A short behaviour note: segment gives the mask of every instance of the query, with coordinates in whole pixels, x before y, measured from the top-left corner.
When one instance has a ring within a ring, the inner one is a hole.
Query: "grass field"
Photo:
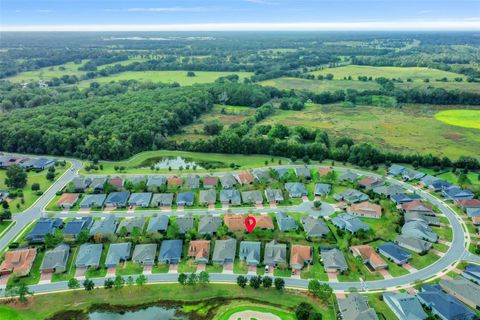
[[[425,90],[431,88],[443,88],[447,90],[457,90],[470,92],[475,93],[480,93],[480,84],[472,82],[466,82],[465,80],[461,82],[449,81],[450,82],[433,81],[428,82],[430,83],[418,82],[420,81],[410,82],[396,83],[395,86],[402,89],[407,90],[413,88],[417,88]]]
[[[480,129],[480,110],[446,110],[435,114],[435,118],[438,120],[451,125],[463,127],[470,128]]]
[[[403,80],[410,79],[414,81],[423,81],[423,79],[436,80],[445,77],[448,79],[453,81],[457,77],[465,78],[460,74],[434,69],[419,67],[388,67],[370,66],[349,65],[333,68],[310,72],[316,76],[319,75],[333,74],[335,79],[339,80],[351,76],[353,80],[357,80],[359,76],[364,76],[371,77],[374,79],[379,77],[392,78],[399,78]]]
[[[349,89],[355,89],[359,91],[380,89],[380,86],[374,81],[367,82],[352,80],[334,80],[330,81],[326,80],[312,80],[287,77],[278,78],[259,82],[260,85],[275,87],[279,89],[288,90],[292,89],[297,90],[305,90],[315,92],[317,93],[327,91],[332,91]]]
[[[69,62],[61,65],[41,68],[37,70],[31,71],[22,72],[12,77],[6,79],[13,82],[26,82],[42,80],[49,80],[55,77],[59,78],[64,75],[76,75],[77,77],[86,73],[83,71],[79,71],[78,68],[83,65],[86,60],[85,60],[80,64],[76,64],[73,62]]]
[[[252,75],[254,73],[244,72],[219,72],[195,71],[196,77],[187,77],[187,71],[127,71],[107,77],[100,77],[92,80],[82,81],[79,84],[79,88],[85,88],[89,86],[91,82],[106,83],[113,81],[132,80],[158,82],[171,83],[176,82],[183,86],[192,85],[198,83],[209,83],[214,82],[217,78],[233,74],[237,74],[241,80]]]
[[[247,311],[254,311],[263,313],[272,314],[277,316],[283,320],[293,320],[298,319],[291,312],[287,312],[274,308],[269,308],[261,306],[251,305],[244,305],[240,306],[235,307],[229,306],[229,310],[218,316],[213,319],[223,320],[227,320],[231,319],[231,317],[240,312]]]

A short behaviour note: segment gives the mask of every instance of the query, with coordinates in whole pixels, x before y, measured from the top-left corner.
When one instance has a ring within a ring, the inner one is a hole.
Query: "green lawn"
[[[160,263],[156,265],[152,268],[152,273],[168,273],[169,269],[169,265],[167,264]]]
[[[9,220],[5,220],[0,223],[0,239],[3,235],[2,233],[4,232],[12,226],[13,226],[13,221]]]
[[[224,320],[228,320],[237,313],[244,311],[254,311],[271,314],[275,315],[279,317],[283,320],[293,320],[297,319],[293,313],[280,310],[272,308],[262,307],[251,305],[246,305],[244,306],[240,306],[232,308],[227,311],[219,316],[218,316],[213,319]]]
[[[48,67],[41,68],[37,70],[31,71],[22,72],[14,76],[7,78],[7,80],[14,82],[28,82],[42,80],[49,80],[55,77],[59,78],[64,75],[75,75],[78,77],[85,74],[86,72],[77,70],[78,68],[84,64],[87,60],[83,60],[81,64],[75,64],[74,62],[70,62],[56,66]]]
[[[106,243],[108,244],[104,244],[100,261],[99,267],[98,269],[88,268],[88,269],[85,274],[86,278],[88,278],[105,277],[107,273],[107,269],[105,266],[106,257],[109,249],[110,244]]]
[[[328,91],[344,90],[348,88],[354,89],[360,91],[381,89],[380,87],[375,81],[366,82],[350,80],[336,80],[332,81],[324,80],[312,80],[288,77],[282,77],[280,78],[272,79],[259,82],[259,85],[275,87],[284,90],[302,90],[311,91],[317,93]]]
[[[435,118],[438,120],[451,125],[470,128],[480,129],[480,110],[446,110],[435,114]]]
[[[385,318],[383,319],[389,319],[387,320],[394,319],[398,319],[395,315],[391,310],[386,304],[385,302],[381,301],[380,302],[379,296],[380,298],[381,294],[369,294],[365,296],[369,297],[368,298],[368,302],[370,307],[374,308],[377,314],[382,314]]]
[[[248,268],[247,264],[243,261],[241,261],[237,258],[234,263],[233,270],[235,274],[247,274],[248,272]]]
[[[120,263],[116,268],[116,275],[123,275],[121,276],[130,275],[135,275],[142,274],[143,270],[143,265],[136,263],[132,261],[128,261],[126,262]]]
[[[438,260],[440,257],[430,252],[422,256],[416,253],[412,253],[412,258],[410,262],[410,263],[414,268],[418,269],[422,269]]]

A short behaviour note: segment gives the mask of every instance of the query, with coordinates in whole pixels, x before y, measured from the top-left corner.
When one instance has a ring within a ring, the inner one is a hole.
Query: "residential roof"
[[[178,225],[179,229],[179,233],[183,234],[184,233],[188,232],[189,230],[193,229],[194,220],[192,216],[179,216],[181,217],[176,217],[176,224]]]
[[[94,244],[86,243],[81,245],[78,251],[76,261],[76,268],[81,267],[98,266],[100,263],[101,256],[103,248],[103,244]]]
[[[149,223],[147,227],[147,232],[150,233],[164,231],[166,231],[168,227],[169,221],[169,220],[168,216],[162,215],[155,217],[151,217]]]
[[[401,261],[407,260],[411,258],[411,254],[396,244],[391,242],[387,242],[377,246],[377,249],[382,251],[382,255],[384,253],[389,257],[393,258],[394,260]]]
[[[177,187],[181,187],[183,183],[182,177],[174,175],[168,177],[167,182],[168,186],[173,187],[171,186]]]
[[[426,224],[420,221],[411,221],[409,222],[408,222],[403,225],[401,233],[404,235],[410,236],[425,240],[432,242],[436,242],[438,239],[438,235],[432,231],[432,229]]]
[[[92,217],[87,216],[89,217],[77,217],[72,220],[68,222],[67,222],[63,230],[63,234],[66,236],[71,236],[75,237],[83,230],[89,230],[93,223],[93,221]]]
[[[480,265],[472,264],[468,264],[462,274],[463,277],[470,279],[477,282],[478,284],[480,281]]]
[[[47,234],[53,234],[55,229],[59,227],[63,224],[63,220],[59,218],[40,218],[33,228],[28,234],[25,238],[28,241],[33,243],[42,242],[44,241]]]
[[[474,195],[472,191],[468,190],[464,190],[462,189],[457,186],[453,186],[443,189],[443,193],[446,198],[449,199],[453,200],[462,199],[472,199]]]
[[[237,174],[237,179],[240,184],[249,184],[253,183],[254,179],[254,176],[248,171],[242,171]]]
[[[340,214],[339,216],[332,218],[331,222],[335,225],[341,229],[344,229],[354,233],[358,232],[360,230],[365,230],[365,231],[369,230],[369,226],[361,221],[360,219],[356,217],[349,214]]]
[[[380,185],[383,185],[384,181],[376,177],[371,176],[367,176],[359,181],[358,182],[360,186],[367,188],[369,188]]]
[[[267,188],[265,191],[265,196],[267,200],[267,202],[279,202],[284,200],[283,194],[281,190],[279,189],[273,189]]]
[[[117,177],[112,177],[107,180],[108,183],[113,186],[119,189],[121,189],[123,187],[124,183],[124,179],[122,177],[116,176]]]
[[[349,181],[353,182],[358,180],[361,177],[358,174],[349,170],[347,170],[338,177],[339,180],[344,181]]]
[[[233,187],[237,184],[237,181],[234,176],[230,173],[227,173],[220,177],[220,181],[223,188],[225,189],[229,189]]]
[[[177,198],[176,201],[177,205],[191,205],[194,203],[194,199],[195,195],[193,192],[181,192],[177,194]]]
[[[236,240],[231,238],[230,238],[226,240],[216,240],[215,243],[214,251],[212,257],[212,261],[215,262],[222,263],[228,261],[229,261],[233,262],[235,258],[236,252]]]
[[[118,226],[116,232],[117,234],[121,232],[121,230],[125,227],[128,233],[130,234],[136,228],[138,228],[142,233],[143,231],[146,220],[144,217],[134,217],[132,218],[128,218],[121,220],[120,224]]]
[[[312,247],[303,245],[291,245],[290,260],[290,266],[295,269],[300,269],[307,263],[311,262],[312,260]]]
[[[316,218],[311,216],[306,216],[301,219],[303,227],[308,237],[323,237],[330,232],[330,231],[325,222],[321,219]]]
[[[277,172],[279,178],[283,178],[285,175],[289,174],[289,169],[285,168],[278,168],[274,170]]]
[[[181,240],[164,240],[161,245],[158,260],[162,262],[167,261],[171,263],[178,263],[181,258],[183,245],[183,241]]]
[[[317,195],[326,195],[330,193],[331,191],[331,185],[329,184],[322,183],[319,183],[315,184],[314,194]]]
[[[260,242],[250,241],[242,241],[240,244],[239,255],[240,259],[244,260],[250,265],[258,265],[260,262],[261,243]]]
[[[245,226],[244,223],[245,217],[240,214],[236,214],[228,213],[224,215],[224,223],[228,228],[231,231],[241,231],[245,230]]]
[[[333,170],[332,168],[325,167],[321,167],[323,168],[319,168],[318,171],[320,176],[325,176],[334,171]]]
[[[402,173],[402,177],[408,180],[415,180],[420,179],[425,176],[425,173],[415,170],[407,168],[405,168]]]
[[[365,215],[378,217],[379,219],[382,215],[382,207],[379,205],[366,201],[364,202],[358,203],[354,203],[347,208],[347,212],[351,214],[355,214],[363,216]]]
[[[345,258],[344,254],[338,249],[336,248],[332,248],[334,249],[326,250],[322,250],[320,253],[321,258],[325,269],[331,269],[346,270],[348,269],[348,265]]]
[[[476,314],[471,310],[456,299],[445,293],[441,289],[440,285],[423,285],[421,291],[416,295],[422,303],[433,309],[434,312],[441,315],[446,319],[457,319],[468,320],[476,318]]]
[[[373,188],[372,191],[377,194],[381,194],[387,196],[387,197],[391,197],[392,195],[397,194],[404,193],[404,189],[401,187],[397,185],[390,185],[388,186],[378,186]]]
[[[130,182],[134,185],[137,185],[141,183],[147,183],[147,177],[145,176],[141,176],[136,175],[132,176],[128,176],[125,180],[126,180]]]
[[[129,259],[130,258],[132,245],[130,242],[126,242],[122,243],[111,243],[106,257],[105,265],[108,267],[112,267],[118,265],[121,261],[125,261]]]
[[[97,207],[102,207],[105,200],[107,196],[106,194],[86,194],[80,204],[80,207],[84,208]]]
[[[435,216],[428,215],[424,213],[413,211],[409,212],[406,212],[404,215],[405,222],[416,221],[421,221],[429,225],[440,225],[440,219]]]
[[[273,230],[274,228],[272,217],[268,215],[264,215],[260,214],[256,215],[250,214],[249,217],[254,217],[256,221],[256,227],[258,228],[265,229],[269,229]]]
[[[350,249],[354,254],[361,256],[364,261],[369,261],[370,265],[375,266],[386,265],[386,263],[375,251],[375,249],[368,245],[360,245],[356,246],[351,246]]]
[[[194,240],[189,242],[189,252],[188,256],[190,257],[194,257],[196,261],[203,262],[208,262],[210,254],[210,241],[208,240]]]
[[[0,273],[13,273],[19,276],[24,276],[29,274],[36,256],[37,252],[37,248],[30,248],[28,249],[20,249],[12,251],[7,251],[4,256],[4,261],[0,265]]]
[[[451,279],[444,279],[440,280],[439,284],[448,294],[453,292],[455,297],[462,299],[467,299],[471,302],[476,306],[480,306],[480,286],[469,280],[463,277],[458,277]]]
[[[383,295],[383,300],[400,320],[422,320],[427,318],[427,314],[426,314],[417,298],[407,293],[401,293],[385,292]]]
[[[339,201],[343,200],[348,202],[349,203],[353,203],[365,201],[369,200],[369,196],[366,194],[362,192],[355,189],[346,189],[346,190],[338,194],[334,195],[335,200]]]
[[[91,229],[90,230],[90,235],[92,236],[96,234],[104,235],[109,234],[114,234],[115,231],[117,226],[118,222],[117,218],[113,215],[110,215],[103,219],[97,220],[96,219]]]
[[[433,244],[424,240],[409,236],[402,235],[398,235],[395,239],[395,243],[403,247],[414,249],[415,249],[416,252],[424,252],[429,251]]]
[[[285,184],[285,188],[292,198],[293,197],[299,197],[308,195],[307,190],[304,184],[299,182],[288,182],[286,183]]]
[[[465,200],[460,200],[457,202],[461,207],[465,209],[468,208],[480,208],[480,200],[478,199],[467,199]]]
[[[53,249],[46,251],[42,263],[40,270],[53,269],[59,269],[65,270],[67,265],[68,258],[69,256],[70,246],[66,244],[60,244]]]
[[[214,189],[209,189],[207,190],[201,190],[199,193],[199,203],[202,204],[215,204],[216,202],[216,190]]]
[[[309,179],[311,178],[311,174],[310,169],[309,169],[306,167],[296,167],[294,170],[296,175],[299,177],[301,177]]]
[[[202,235],[203,234],[211,234],[215,233],[222,223],[222,219],[218,216],[204,215],[199,218],[198,229],[198,233]]]
[[[405,167],[400,165],[394,164],[392,164],[389,168],[388,170],[389,174],[396,176],[401,174],[407,168]]]
[[[230,189],[226,190],[221,190],[220,193],[220,201],[223,203],[229,203],[235,205],[239,205],[241,204],[241,200],[240,191],[235,189]]]
[[[254,169],[252,173],[255,178],[260,181],[270,181],[272,180],[269,170],[263,169]]]
[[[130,193],[127,191],[121,191],[119,192],[113,192],[109,194],[105,200],[104,204],[107,206],[111,205],[112,206],[120,207],[124,207],[127,205],[127,201],[129,197]]]
[[[166,184],[167,180],[167,176],[163,176],[159,175],[161,176],[150,176],[147,181],[147,186],[149,189],[159,187]]]
[[[421,178],[421,182],[425,185],[428,186],[435,182],[439,180],[439,178],[429,175],[425,175],[425,176]]]
[[[286,261],[286,251],[287,249],[286,244],[279,243],[274,240],[268,242],[265,247],[264,262],[265,265],[270,265],[274,264],[285,263]]]
[[[420,198],[420,196],[416,194],[412,194],[400,193],[399,194],[395,194],[390,196],[393,201],[398,204],[401,204],[411,202],[415,200],[419,200]]]
[[[252,190],[254,191],[242,191],[241,194],[242,199],[243,203],[262,203],[263,201],[263,197],[261,192],[257,190]]]
[[[135,246],[132,256],[132,261],[133,261],[144,264],[154,264],[157,248],[157,244],[139,244]]]
[[[152,193],[148,192],[142,192],[140,193],[132,193],[129,198],[128,203],[128,205],[138,206],[147,207],[149,206],[152,195]]]
[[[151,202],[153,206],[171,206],[173,202],[174,194],[172,193],[157,193],[153,195],[152,200]]]
[[[368,298],[357,293],[352,293],[344,299],[338,299],[338,305],[343,319],[354,320],[378,320],[377,314],[374,309],[369,307],[368,302]]]
[[[92,181],[92,179],[88,177],[78,176],[80,177],[75,177],[72,181],[73,186],[75,190],[79,190],[82,191],[88,187]]]
[[[190,174],[191,175],[187,175],[185,179],[185,186],[192,189],[198,189],[200,186],[200,178],[198,175],[194,175]]]
[[[91,182],[89,186],[89,188],[91,188],[97,190],[102,190],[104,189],[104,185],[107,181],[107,178],[105,177],[94,177]]]
[[[66,204],[70,205],[74,205],[78,200],[79,198],[79,194],[71,193],[63,193],[57,202],[57,206],[62,206]]]
[[[431,213],[432,211],[432,207],[423,203],[422,201],[416,200],[417,201],[413,201],[402,204],[401,207],[405,212],[415,211],[420,212],[424,212]]]
[[[208,186],[212,187],[216,187],[218,183],[218,177],[214,176],[212,176],[208,175],[203,178],[203,184],[205,187]]]
[[[281,212],[277,212],[275,215],[277,223],[279,227],[280,231],[284,231],[295,230],[298,228],[296,221],[293,217],[287,216],[285,213]]]

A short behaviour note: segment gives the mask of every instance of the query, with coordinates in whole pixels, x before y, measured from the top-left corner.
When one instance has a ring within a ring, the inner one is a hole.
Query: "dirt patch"
[[[443,134],[444,138],[448,139],[449,140],[456,141],[460,141],[464,139],[464,136],[462,134],[455,132],[447,132]]]

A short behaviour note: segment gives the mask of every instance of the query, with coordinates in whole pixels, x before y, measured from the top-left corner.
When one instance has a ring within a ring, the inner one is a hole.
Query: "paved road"
[[[437,206],[450,222],[453,232],[453,239],[446,254],[434,263],[413,273],[390,279],[363,282],[328,282],[335,291],[347,290],[353,288],[359,291],[370,290],[382,290],[393,287],[408,286],[420,280],[442,275],[458,261],[465,260],[480,263],[480,257],[471,254],[466,249],[470,241],[469,237],[462,227],[463,222],[448,205],[439,199],[415,187],[387,176],[386,180],[391,183],[402,187],[418,194],[424,199]],[[41,216],[41,209],[51,201],[55,194],[59,190],[74,177],[76,173],[81,167],[81,162],[77,160],[70,160],[73,164],[73,169],[65,173],[32,207],[16,217],[17,225],[8,232],[0,241],[0,249],[5,248],[11,239],[13,239],[22,228],[35,219]],[[67,282],[50,283],[31,285],[32,292],[40,293],[67,290]],[[152,274],[146,276],[149,283],[177,282],[177,274]],[[211,274],[209,279],[213,282],[221,282],[236,283],[237,274]],[[308,280],[289,278],[284,278],[287,286],[304,289],[308,286]],[[341,167],[333,167],[337,171],[343,172],[347,170],[351,170],[360,174],[380,176],[371,172]],[[97,286],[102,286],[105,278],[92,279]],[[307,201],[302,209],[308,212],[311,207],[311,203]],[[273,167],[274,168],[294,168],[293,164]],[[132,214],[126,212],[118,214],[125,217]],[[318,168],[322,166],[309,165],[310,168]],[[330,212],[331,208],[327,207],[325,213]],[[294,211],[300,208],[289,208]],[[103,215],[103,213],[95,213],[95,215]],[[272,212],[269,208],[264,211]]]

